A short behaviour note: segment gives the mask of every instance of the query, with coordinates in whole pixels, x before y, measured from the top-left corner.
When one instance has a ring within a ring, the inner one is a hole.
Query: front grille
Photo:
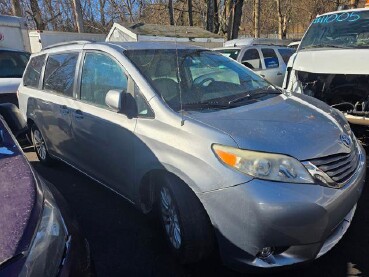
[[[358,165],[359,161],[359,157],[357,147],[353,146],[350,153],[344,153],[336,154],[311,160],[309,161],[325,173],[335,182],[339,184],[346,183],[354,173]]]

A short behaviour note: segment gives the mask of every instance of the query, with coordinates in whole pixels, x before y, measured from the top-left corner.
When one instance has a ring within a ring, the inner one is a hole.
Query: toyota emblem
[[[344,134],[341,134],[340,136],[340,140],[345,146],[350,148],[351,144],[351,139],[348,135]]]

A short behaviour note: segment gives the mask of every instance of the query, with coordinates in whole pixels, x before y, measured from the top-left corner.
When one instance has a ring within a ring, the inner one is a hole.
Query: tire
[[[34,149],[39,160],[42,164],[50,166],[54,163],[54,161],[48,153],[45,141],[40,131],[35,124],[34,124],[31,129],[31,135],[32,143],[34,147]]]
[[[214,236],[214,229],[206,212],[200,201],[191,189],[183,182],[174,176],[170,175],[166,175],[159,178],[159,184],[156,186],[157,190],[157,199],[156,203],[157,213],[159,217],[165,237],[172,251],[182,264],[186,264],[198,262],[211,254],[214,248],[215,241]]]

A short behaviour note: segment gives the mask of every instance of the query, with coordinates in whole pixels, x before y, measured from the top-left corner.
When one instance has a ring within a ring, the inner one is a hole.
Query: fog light
[[[257,254],[257,258],[258,257],[262,259],[266,259],[272,255],[273,255],[274,251],[275,250],[271,247],[265,247]]]

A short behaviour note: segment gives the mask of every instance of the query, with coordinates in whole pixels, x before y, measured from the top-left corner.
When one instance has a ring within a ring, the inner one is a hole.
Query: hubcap
[[[39,156],[42,160],[45,160],[46,158],[46,148],[44,140],[39,130],[34,130],[33,136],[34,138],[34,145],[36,149],[36,151]]]
[[[165,229],[169,239],[174,248],[179,249],[181,245],[182,238],[181,237],[181,231],[177,212],[172,198],[170,193],[168,189],[163,186],[160,191],[161,205],[161,213],[164,224]]]

